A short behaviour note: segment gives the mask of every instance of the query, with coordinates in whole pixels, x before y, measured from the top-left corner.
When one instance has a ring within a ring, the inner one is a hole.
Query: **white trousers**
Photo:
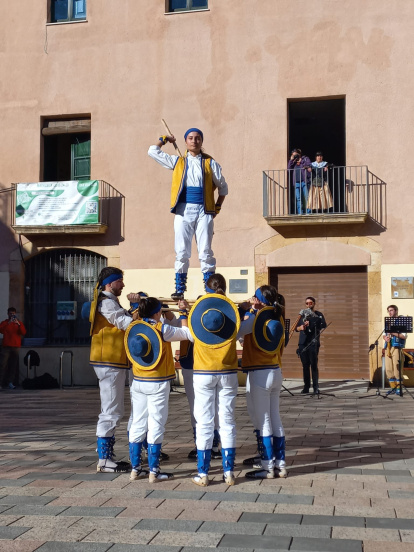
[[[176,255],[175,268],[175,273],[188,273],[189,261],[191,254],[192,239],[195,236],[201,268],[202,272],[215,272],[216,261],[211,247],[214,230],[213,216],[205,214],[203,205],[178,203],[174,220],[175,242],[175,251]]]
[[[250,372],[247,372],[246,383],[246,404],[248,413],[252,424],[255,430],[256,429],[257,431],[258,427],[257,422],[255,418],[254,408],[252,394],[251,396],[250,376],[252,372],[248,371]]]
[[[238,381],[237,374],[227,374],[207,375],[195,373],[193,382],[194,390],[194,414],[196,421],[196,445],[198,450],[208,450],[212,448],[214,433],[214,422],[216,406],[218,410],[219,429],[222,447],[224,449],[231,448],[235,448],[236,444],[235,404],[236,400],[238,385]]]
[[[98,418],[97,428],[96,433],[97,437],[111,437],[115,433],[115,428],[119,426],[121,420],[124,414],[124,404],[125,386],[128,369],[109,368],[94,368],[96,374],[99,381],[101,408],[101,412]]]
[[[129,433],[129,442],[143,442],[147,433],[147,440],[149,444],[158,444],[162,443],[163,438],[168,415],[168,408],[170,389],[171,388],[170,381],[158,382],[143,382],[134,380],[131,387],[131,396],[133,412],[133,418]]]
[[[275,368],[251,371],[249,373],[250,393],[254,411],[253,417],[257,425],[254,429],[259,429],[262,437],[274,436],[281,437],[285,435],[279,411],[280,392],[282,387],[283,377],[280,368],[276,369]]]
[[[130,391],[130,396],[131,404],[130,411],[130,415],[127,426],[127,432],[129,435],[130,428],[132,424],[133,414],[133,408],[132,399],[131,390],[133,379],[133,374],[132,367],[128,372],[128,379]]]
[[[196,426],[196,420],[194,414],[194,396],[193,377],[194,371],[190,369],[182,369],[183,380],[188,402],[189,403],[191,419],[191,424],[194,429]],[[218,403],[216,400],[216,405],[214,423],[214,429],[219,429],[218,410]]]

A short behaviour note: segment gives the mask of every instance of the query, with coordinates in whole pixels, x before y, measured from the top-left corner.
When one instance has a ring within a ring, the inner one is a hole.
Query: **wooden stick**
[[[170,136],[174,136],[173,135],[170,130],[165,120],[163,119],[161,119],[162,122],[168,135]],[[182,157],[181,151],[180,150],[175,140],[173,143],[174,148],[179,152],[180,157]]]

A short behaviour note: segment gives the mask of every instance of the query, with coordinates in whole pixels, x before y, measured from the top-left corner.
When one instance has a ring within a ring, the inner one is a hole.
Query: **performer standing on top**
[[[219,164],[210,156],[202,151],[203,137],[202,131],[196,128],[189,128],[184,135],[187,149],[183,157],[167,154],[160,149],[168,142],[172,143],[176,140],[174,136],[161,136],[156,145],[149,146],[148,155],[164,167],[173,171],[171,195],[171,212],[175,214],[174,226],[176,259],[175,264],[175,292],[171,295],[174,300],[181,299],[185,291],[193,235],[196,240],[204,284],[215,271],[216,263],[211,246],[213,236],[214,224],[213,220],[220,211],[225,198],[228,193],[228,187]],[[214,192],[217,187],[219,195],[215,203]]]

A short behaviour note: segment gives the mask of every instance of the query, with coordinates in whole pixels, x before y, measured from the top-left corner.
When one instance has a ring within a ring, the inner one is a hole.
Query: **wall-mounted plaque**
[[[413,277],[391,277],[391,297],[394,299],[410,299],[414,298],[414,292]]]
[[[230,279],[229,282],[229,292],[232,293],[247,293],[248,289],[248,280],[246,279]]]

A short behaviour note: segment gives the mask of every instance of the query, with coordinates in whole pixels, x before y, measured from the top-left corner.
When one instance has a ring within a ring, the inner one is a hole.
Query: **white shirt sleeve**
[[[178,328],[171,326],[168,324],[163,324],[162,329],[163,338],[165,342],[183,341],[188,340],[193,342],[194,341],[190,331],[188,327],[183,326],[182,328]]]
[[[164,316],[162,316],[161,319],[162,324],[166,324],[175,327],[181,327],[182,325],[181,321],[179,318],[175,317],[170,320],[168,319]]]
[[[162,166],[167,169],[173,170],[177,161],[178,157],[174,155],[172,156],[161,150],[160,146],[151,145],[148,151],[148,155]]]
[[[228,195],[228,186],[222,173],[222,169],[220,165],[212,158],[210,164],[212,170],[213,176],[213,181],[216,186],[218,190],[219,194],[223,196]]]
[[[129,325],[133,320],[131,315],[119,304],[117,300],[110,297],[106,296],[106,298],[99,302],[98,306],[98,310],[102,316],[103,316],[107,319],[109,323],[113,325],[119,329],[125,331]]]
[[[237,339],[246,335],[252,333],[255,319],[255,316],[250,316],[247,320],[243,320],[240,325],[240,328],[237,335]]]

